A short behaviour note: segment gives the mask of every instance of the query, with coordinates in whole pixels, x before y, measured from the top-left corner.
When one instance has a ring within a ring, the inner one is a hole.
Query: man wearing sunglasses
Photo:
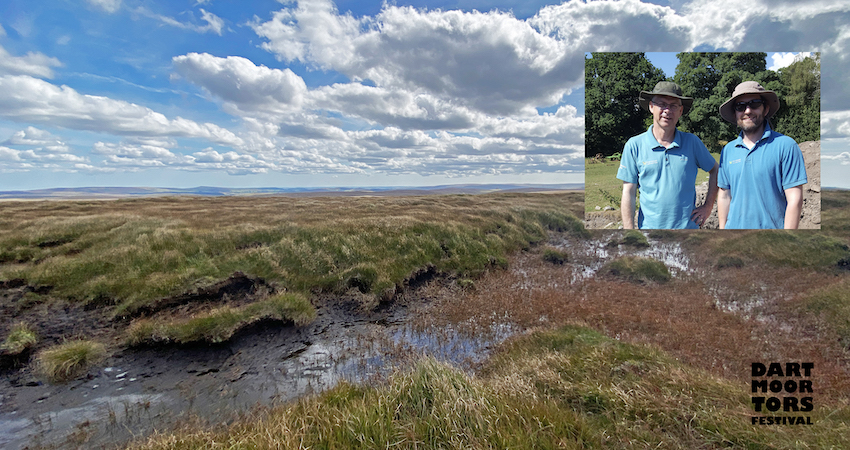
[[[625,230],[635,228],[634,217],[636,198],[636,191],[640,191],[640,208],[638,214],[637,227],[644,229],[697,229],[710,216],[717,193],[717,179],[718,165],[699,138],[693,134],[680,131],[676,128],[679,118],[688,112],[693,103],[693,98],[683,96],[681,88],[673,82],[663,81],[656,84],[652,91],[641,91],[639,105],[652,114],[653,123],[646,132],[629,139],[624,148],[617,178],[623,181],[623,191],[621,201],[621,213]],[[695,183],[699,167],[709,173],[709,188],[705,204],[695,208],[696,196]]]
[[[721,229],[751,229],[776,228],[796,229],[799,225],[803,201],[802,185],[808,181],[802,151],[794,140],[771,129],[768,119],[776,113],[780,106],[777,94],[773,91],[767,90],[755,81],[745,81],[736,87],[730,99],[720,106],[719,113],[724,120],[736,124],[741,131],[737,139],[728,143],[722,151],[720,160],[718,208],[719,225]]]

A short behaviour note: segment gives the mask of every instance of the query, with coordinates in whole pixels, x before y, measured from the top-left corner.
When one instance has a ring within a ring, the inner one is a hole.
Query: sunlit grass
[[[17,322],[11,329],[8,335],[0,346],[0,349],[10,355],[18,355],[33,348],[38,343],[38,335],[32,326],[24,322]]]
[[[663,262],[648,258],[629,256],[624,256],[607,263],[600,269],[599,274],[608,275],[625,279],[630,281],[641,282],[653,281],[654,282],[665,282],[670,280],[671,276],[669,270]]]
[[[310,303],[304,296],[297,294],[279,294],[267,299],[238,308],[232,307],[221,307],[186,318],[177,318],[166,321],[158,319],[139,319],[132,323],[126,332],[126,341],[128,345],[156,344],[183,344],[195,342],[219,343],[228,340],[237,332],[245,327],[263,320],[271,320],[291,322],[297,325],[303,325],[315,318],[315,312]]]
[[[844,278],[842,281],[819,289],[804,295],[801,301],[802,314],[812,314],[826,324],[827,328],[836,334],[845,348],[850,347],[850,279]]]
[[[850,443],[846,425],[850,412],[846,406],[823,404],[813,415],[814,426],[777,428],[753,426],[749,418],[753,414],[746,384],[726,381],[704,371],[688,367],[654,347],[621,343],[582,326],[568,326],[553,330],[539,331],[518,339],[505,347],[477,377],[426,358],[413,368],[396,373],[387,382],[372,387],[343,384],[320,395],[251,415],[228,427],[215,430],[189,426],[174,432],[155,436],[130,448],[151,450],[225,448],[244,449],[311,448],[411,448],[426,449],[451,448],[477,449],[494,448],[654,448],[677,449],[712,448],[795,448],[802,442],[819,447],[843,448]]]
[[[37,356],[35,361],[37,372],[52,382],[60,382],[72,379],[84,373],[92,366],[102,360],[106,353],[105,345],[97,342],[85,340],[78,340],[63,343],[41,351]]]
[[[85,304],[96,299],[111,299],[117,315],[128,315],[157,299],[186,292],[202,280],[221,280],[238,271],[281,285],[293,292],[338,292],[354,287],[376,297],[391,295],[412,273],[425,267],[471,279],[489,270],[505,266],[507,254],[544,240],[549,230],[586,235],[582,222],[572,215],[574,194],[502,195],[365,198],[252,198],[208,199],[151,199],[93,203],[51,202],[32,204],[0,203],[5,214],[22,217],[15,225],[0,233],[0,261],[15,263],[0,267],[0,280],[21,278],[31,285],[51,286],[53,295]]]

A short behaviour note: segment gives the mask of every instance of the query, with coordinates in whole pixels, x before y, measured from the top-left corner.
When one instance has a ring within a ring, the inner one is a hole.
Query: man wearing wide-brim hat
[[[641,108],[652,113],[653,123],[646,132],[633,137],[625,144],[617,176],[623,183],[621,210],[624,229],[635,228],[634,214],[637,190],[640,192],[640,208],[636,227],[646,229],[698,229],[710,215],[717,193],[717,163],[697,136],[676,129],[679,118],[688,112],[693,103],[693,98],[684,96],[680,87],[675,82],[663,81],[656,84],[652,91],[640,91],[639,102]],[[706,201],[701,207],[695,207],[696,197],[695,183],[699,167],[709,173],[709,189]]]
[[[802,185],[807,182],[804,159],[800,148],[793,139],[772,130],[769,120],[779,109],[780,105],[777,94],[754,81],[744,81],[736,87],[730,99],[720,106],[719,111],[723,119],[737,125],[740,130],[738,138],[728,143],[721,152],[719,177],[718,216],[720,228],[735,229],[748,229],[777,228],[796,229],[799,225],[803,201]]]

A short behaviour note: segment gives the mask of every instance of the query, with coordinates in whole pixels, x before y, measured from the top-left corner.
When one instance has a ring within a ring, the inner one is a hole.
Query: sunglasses
[[[741,112],[745,111],[748,107],[753,110],[759,108],[765,103],[764,100],[759,99],[755,99],[747,102],[739,102],[734,105],[735,111]]]

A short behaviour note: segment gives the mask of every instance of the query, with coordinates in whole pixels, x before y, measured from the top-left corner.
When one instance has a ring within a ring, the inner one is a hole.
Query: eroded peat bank
[[[38,340],[17,352],[4,348],[0,401],[0,443],[6,448],[105,448],[128,445],[134,448],[201,448],[215,441],[241,448],[305,445],[382,447],[385,442],[407,447],[504,447],[535,439],[569,447],[793,447],[794,441],[842,444],[847,417],[850,327],[834,318],[850,312],[848,232],[836,226],[808,233],[585,231],[576,217],[582,210],[580,193],[337,199],[190,199],[4,204],[4,231],[0,236],[0,336],[8,342],[15,324],[26,323]],[[802,361],[814,363],[816,426],[789,431],[751,424],[750,383],[753,362]],[[40,364],[44,352],[64,342],[85,339],[103,345],[105,354],[65,377],[50,378]],[[843,195],[825,194],[824,223],[840,214]],[[475,419],[452,420],[457,405],[490,405],[464,414]],[[432,432],[438,426],[468,436],[459,438]],[[431,409],[419,411],[423,388]],[[361,429],[365,421],[381,427]]]

